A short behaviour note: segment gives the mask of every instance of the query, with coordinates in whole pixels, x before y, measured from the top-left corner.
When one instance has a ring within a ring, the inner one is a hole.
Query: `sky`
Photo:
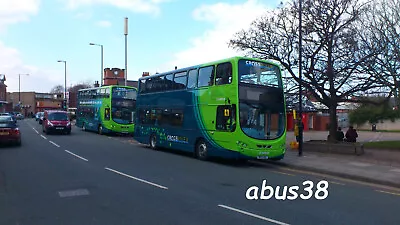
[[[21,91],[49,92],[55,85],[64,85],[65,72],[64,64],[56,61],[61,60],[66,61],[67,87],[79,83],[100,81],[101,73],[101,47],[88,44],[93,43],[103,45],[104,53],[104,68],[125,68],[125,51],[124,18],[128,17],[127,54],[127,72],[128,80],[136,80],[145,72],[155,73],[173,70],[175,66],[180,68],[243,54],[228,47],[228,43],[235,33],[250,26],[251,22],[266,13],[268,9],[276,8],[280,1],[272,0],[232,0],[228,1],[196,0],[0,0],[0,74],[6,75],[7,92],[18,92],[20,83]]]

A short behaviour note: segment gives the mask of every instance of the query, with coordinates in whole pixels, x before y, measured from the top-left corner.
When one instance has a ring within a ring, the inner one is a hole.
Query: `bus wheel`
[[[208,156],[208,147],[206,143],[203,139],[200,139],[197,143],[196,145],[195,152],[196,157],[201,160],[207,160]]]
[[[98,134],[101,135],[103,134],[103,130],[102,125],[99,125],[98,130]]]
[[[150,142],[149,140],[150,144],[150,148],[154,150],[158,149],[157,148],[156,143],[157,142],[156,135],[152,134],[150,138]]]

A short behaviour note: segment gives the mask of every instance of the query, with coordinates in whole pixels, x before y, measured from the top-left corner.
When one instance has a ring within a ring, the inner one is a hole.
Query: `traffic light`
[[[67,108],[67,102],[68,101],[64,100],[62,102],[62,107],[61,108],[66,110]]]

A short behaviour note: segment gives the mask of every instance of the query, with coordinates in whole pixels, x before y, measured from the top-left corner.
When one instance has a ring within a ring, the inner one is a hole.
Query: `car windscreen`
[[[0,128],[11,128],[16,127],[16,125],[14,121],[11,116],[0,116]]]
[[[48,120],[53,121],[67,121],[68,119],[68,117],[66,113],[50,113],[48,116]]]

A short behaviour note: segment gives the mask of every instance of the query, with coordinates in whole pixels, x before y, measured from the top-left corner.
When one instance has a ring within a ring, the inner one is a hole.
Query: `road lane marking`
[[[352,162],[348,163],[348,164],[359,167],[367,167],[372,166],[372,164],[366,163],[355,162]]]
[[[89,195],[89,191],[86,189],[77,189],[75,190],[61,191],[59,192],[59,196],[63,198],[64,197],[71,197],[78,196]]]
[[[121,175],[125,176],[132,179],[145,183],[151,185],[155,186],[162,189],[168,189],[167,187],[156,184],[139,178],[134,177],[129,175],[112,169],[107,167],[105,167],[105,169],[118,174]]]
[[[48,138],[42,135],[40,135],[42,138],[46,139]]]
[[[38,135],[39,133],[36,129],[32,127],[33,131],[34,130]]]
[[[399,196],[400,196],[400,193],[389,192],[385,191],[377,190],[375,191],[388,194]]]
[[[345,184],[333,181],[330,181],[328,180],[329,183],[331,183],[339,185],[345,185]]]
[[[393,172],[397,172],[400,173],[400,169],[393,169],[389,171]]]
[[[284,175],[295,176],[295,175],[287,173],[276,171],[270,171],[272,172],[282,174]]]
[[[261,216],[248,212],[231,207],[224,205],[220,205],[222,204],[218,205],[220,207],[237,212],[250,216],[266,221],[277,224],[282,225],[290,225],[286,223],[285,223],[275,220]]]
[[[61,147],[60,146],[53,142],[54,141],[49,141],[50,143],[57,147]]]
[[[85,161],[89,161],[88,160],[82,157],[71,152],[67,150],[64,151],[72,155]]]

